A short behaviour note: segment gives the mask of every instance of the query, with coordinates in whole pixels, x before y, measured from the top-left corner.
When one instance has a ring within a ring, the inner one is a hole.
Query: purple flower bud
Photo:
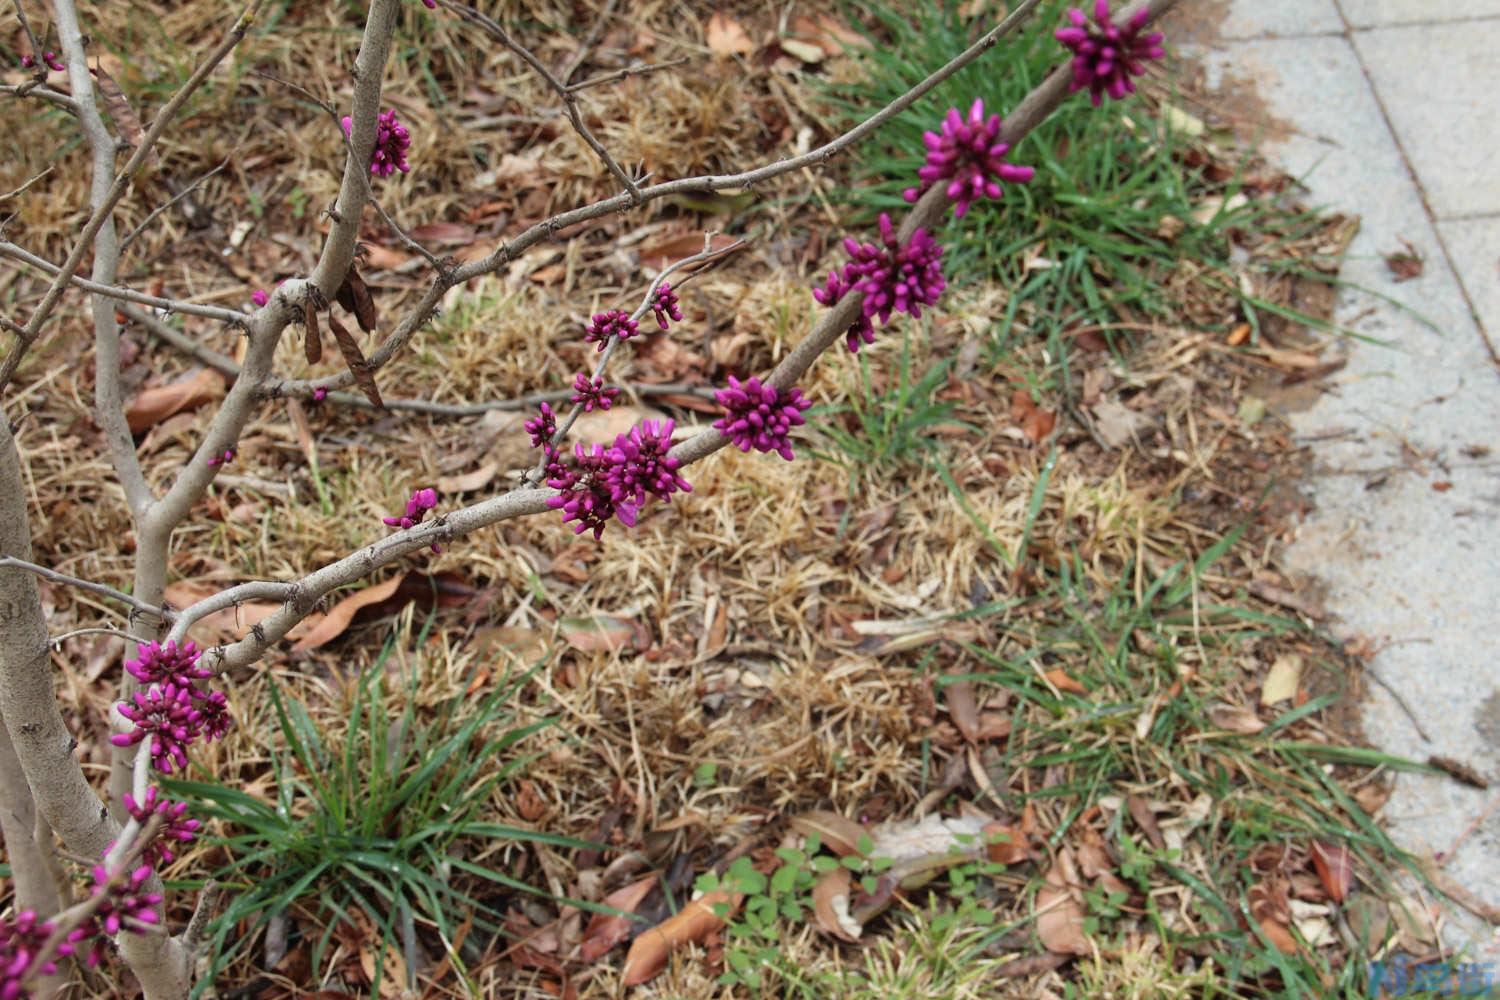
[[[617,506],[628,503],[641,507],[649,494],[669,502],[673,492],[691,492],[691,486],[676,471],[680,464],[679,460],[668,456],[674,424],[670,419],[660,423],[646,420],[626,434],[618,435],[614,446],[608,453],[610,464],[604,475],[611,497]]]
[[[796,387],[782,392],[752,377],[742,384],[731,374],[728,388],[716,392],[716,399],[727,410],[727,415],[713,424],[743,451],[776,452],[789,461],[794,458],[788,435],[791,428],[806,423],[801,413],[812,405]]]
[[[191,688],[194,681],[207,679],[213,676],[212,672],[196,666],[201,653],[192,641],[187,641],[180,647],[172,640],[163,645],[151,642],[139,647],[137,658],[126,662],[125,669],[144,684],[157,684],[174,683],[183,688]]]
[[[585,374],[580,372],[575,376],[574,393],[570,401],[576,404],[582,403],[586,412],[591,412],[596,406],[602,410],[608,410],[620,392],[618,388],[606,387],[602,377],[590,378]]]
[[[928,187],[946,180],[945,193],[955,204],[955,217],[963,217],[970,203],[982,197],[999,198],[1003,191],[1001,182],[1026,183],[1034,176],[1033,168],[1016,166],[1003,160],[1010,147],[999,139],[1002,121],[999,115],[984,116],[983,99],[975,99],[966,119],[953,107],[942,123],[942,134],[929,131],[924,134],[924,143],[928,148],[926,164],[917,171],[922,185],[904,191],[904,199],[914,203]]]
[[[93,896],[108,896],[92,916],[89,936],[99,935],[114,936],[124,929],[138,934],[147,932],[141,925],[155,925],[161,921],[157,908],[163,903],[163,895],[154,893],[145,893],[141,891],[152,874],[152,867],[143,864],[131,871],[121,882],[115,883],[111,873],[102,865],[95,865],[92,872],[94,881]]]
[[[43,53],[43,60],[51,70],[58,72],[65,71],[66,67],[57,56],[56,52],[48,51]]]
[[[154,815],[161,815],[163,819],[155,838],[141,855],[142,862],[153,867],[175,861],[174,846],[188,843],[195,839],[201,824],[197,819],[184,819],[187,803],[159,800],[157,786],[150,786],[144,800],[137,803],[130,793],[124,793],[122,800],[130,816],[143,825]]]
[[[227,464],[237,456],[234,448],[228,448],[223,453],[213,456],[207,461],[207,465],[212,466],[217,466]]]
[[[681,321],[683,316],[678,305],[678,298],[668,282],[662,282],[657,288],[652,298],[651,307],[661,330],[669,329],[668,318],[675,321]]]
[[[387,177],[398,170],[404,173],[409,171],[406,154],[410,147],[411,140],[408,130],[399,123],[396,113],[393,108],[379,114],[376,125],[376,139],[373,149],[370,169],[371,173],[381,177]],[[346,136],[352,135],[352,119],[345,115],[340,121]]]
[[[557,428],[555,415],[548,403],[544,401],[540,405],[540,415],[527,421],[524,425],[526,432],[532,436],[532,447],[544,447],[549,443]]]
[[[435,508],[437,504],[437,494],[435,488],[422,488],[413,491],[405,506],[405,511],[403,515],[383,517],[383,523],[389,526],[408,529],[421,522],[427,512]],[[436,553],[441,551],[440,545],[433,543],[431,549]]]
[[[940,259],[944,249],[924,230],[918,228],[906,244],[901,244],[889,216],[883,213],[879,220],[881,244],[861,244],[851,238],[845,238],[845,248],[851,258],[840,273],[830,274],[823,288],[814,290],[814,297],[823,305],[834,306],[850,289],[862,294],[862,315],[845,331],[846,344],[851,352],[857,352],[861,343],[874,342],[873,318],[878,317],[881,323],[887,323],[892,312],[905,312],[919,319],[922,306],[934,304],[945,288]]]
[[[168,683],[134,695],[133,703],[118,704],[119,712],[136,725],[130,733],[112,735],[111,743],[123,747],[139,744],[149,735],[151,739],[149,747],[153,765],[164,773],[171,773],[174,765],[179,769],[185,768],[187,761],[186,748],[204,732],[205,714],[194,705],[195,695],[206,700],[213,697],[190,686]],[[222,706],[223,696],[218,694],[218,701]]]
[[[1073,52],[1071,92],[1088,89],[1093,106],[1099,106],[1104,96],[1119,99],[1136,90],[1132,77],[1143,75],[1146,61],[1164,58],[1163,35],[1158,32],[1141,34],[1150,15],[1146,9],[1139,10],[1124,26],[1113,23],[1109,3],[1105,0],[1096,0],[1092,25],[1082,10],[1072,9],[1067,13],[1070,25],[1056,30],[1055,37]]]
[[[612,336],[624,340],[633,337],[638,333],[638,324],[625,311],[614,309],[593,316],[590,326],[584,337],[585,342],[598,343],[598,351],[603,351]]]
[[[326,399],[328,395],[328,388],[319,386],[313,390],[312,399],[313,403],[320,403]]]
[[[269,302],[269,294],[263,289],[256,288],[252,293],[251,299],[254,305],[258,307],[263,307]]]
[[[20,63],[22,67],[28,69],[33,68],[36,64],[35,57],[31,54],[28,53],[21,56]]]

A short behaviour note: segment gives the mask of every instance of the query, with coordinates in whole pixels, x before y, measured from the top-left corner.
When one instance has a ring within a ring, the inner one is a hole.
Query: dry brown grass
[[[933,686],[938,673],[983,669],[960,644],[928,640],[907,649],[887,636],[998,601],[1025,602],[1043,572],[1074,564],[1101,594],[1133,563],[1137,591],[1171,561],[1192,556],[1249,513],[1268,474],[1245,460],[1264,453],[1289,466],[1290,444],[1234,420],[1234,399],[1260,369],[1191,329],[1228,306],[1183,268],[1181,329],[1158,328],[1112,376],[1136,389],[1154,425],[1137,446],[1102,450],[1066,414],[1037,518],[1027,512],[1048,456],[1011,419],[1012,389],[1049,362],[1036,345],[952,379],[939,392],[976,431],[953,425],[936,433],[963,504],[929,465],[909,461],[878,473],[812,460],[804,437],[796,463],[726,451],[690,471],[694,492],[648,509],[638,529],[578,542],[551,517],[509,523],[409,565],[418,574],[448,573],[479,592],[464,608],[440,612],[426,646],[399,645],[391,676],[419,671],[419,700],[430,708],[507,661],[506,642],[552,654],[521,710],[561,720],[531,741],[526,797],[504,785],[493,798],[493,819],[611,843],[661,871],[710,866],[732,849],[775,843],[783,817],[816,807],[874,820],[906,814],[963,748]],[[119,215],[128,230],[159,200],[165,177],[183,183],[227,157],[231,166],[200,191],[215,223],[201,231],[168,212],[130,254],[125,281],[225,305],[311,264],[335,184],[338,147],[329,120],[255,68],[338,102],[356,41],[345,5],[300,5],[267,19],[162,147],[164,168],[141,179]],[[204,584],[297,576],[372,539],[413,486],[496,464],[492,493],[529,460],[515,416],[460,422],[319,407],[308,416],[319,470],[314,472],[287,408],[268,403],[247,432],[239,457],[177,538],[174,578]],[[380,199],[409,228],[442,221],[462,228],[451,250],[485,246],[554,210],[610,192],[606,176],[516,60],[408,3],[386,93],[413,131],[413,172],[379,184]],[[742,219],[663,204],[610,220],[447,296],[443,313],[379,379],[385,395],[451,402],[502,399],[567,383],[586,355],[577,335],[588,312],[641,294],[640,248],[681,232],[741,225]],[[685,68],[588,92],[586,111],[618,158],[666,177],[745,166],[821,127],[796,74],[714,58],[703,47],[705,10],[646,1],[609,24],[581,76],[637,59],[692,58]],[[822,204],[793,176],[760,194],[797,197],[752,216],[761,236],[750,250],[684,291],[686,322],[623,353],[618,379],[718,381],[767,369],[810,328],[816,314],[807,279],[838,257]],[[33,499],[29,513],[39,559],[66,572],[120,586],[129,584],[129,524],[90,415],[93,373],[80,298],[73,296],[10,398]],[[198,759],[225,782],[269,798],[276,725],[265,691],[270,678],[302,702],[335,743],[347,717],[351,678],[372,659],[388,624],[381,617],[307,659],[280,652],[230,680],[236,729]],[[9,232],[29,248],[59,260],[82,218],[83,184],[67,120],[5,100],[0,122],[28,140],[0,165],[0,189],[58,161],[42,195],[21,200]],[[127,58],[103,57],[127,91],[149,108],[227,15],[209,5],[145,4],[96,12],[96,35]],[[74,639],[58,656],[62,697],[79,721],[83,759],[100,775],[117,641]],[[474,857],[570,897],[614,890],[565,851],[473,844]],[[572,57],[588,6],[539,1],[492,4],[553,67]],[[978,287],[949,299],[925,350],[955,357],[1004,306],[1006,290]],[[149,477],[159,484],[188,457],[207,424],[207,410],[165,420],[140,442]],[[472,971],[479,996],[532,996],[547,977],[492,941]],[[1229,594],[1259,570],[1285,510],[1257,507],[1264,522],[1205,586]],[[712,985],[718,954],[679,960],[638,996],[742,996]],[[1023,656],[1046,613],[980,619],[966,637],[999,656]],[[130,386],[165,382],[195,365],[131,331]],[[804,390],[825,406],[859,391],[858,367],[841,351],[811,372]],[[1176,649],[1190,688],[1207,698],[1222,694],[1203,642],[1220,624],[1206,622]],[[387,324],[420,280],[392,255],[370,277]],[[811,969],[852,960],[803,925],[781,942],[791,963]],[[1092,995],[1131,996],[1131,979],[1176,973],[1143,965],[1081,969]],[[48,590],[54,632],[94,622],[102,610],[84,596]],[[0,287],[6,311],[24,314],[40,285],[6,265]],[[587,995],[615,995],[617,964],[608,959],[575,972]],[[864,352],[878,385],[894,379],[899,332]],[[584,650],[575,620],[605,615],[616,649]],[[1056,780],[985,748],[994,780]],[[1036,754],[1068,747],[1069,732],[1035,712]],[[168,874],[201,874],[222,855],[200,846]],[[221,991],[261,975],[253,949],[220,982]],[[192,334],[232,355],[236,335],[190,321]],[[292,377],[309,374],[292,337],[277,362]],[[775,28],[758,4],[738,7],[756,33]],[[559,958],[576,942],[577,919],[561,921]],[[538,926],[557,911],[509,899]],[[295,975],[273,976],[259,997],[298,985]],[[1099,675],[1100,697],[1138,697]],[[680,424],[711,421],[705,413],[672,408]],[[902,963],[900,946],[882,945],[874,960]],[[450,976],[426,994],[464,996]],[[243,219],[253,226],[228,254],[230,231]],[[853,70],[832,58],[819,71],[837,79]],[[1010,565],[1026,537],[1031,571]],[[639,399],[616,420],[664,404]],[[717,768],[711,786],[694,779],[705,762]],[[1126,780],[1145,783],[1154,768],[1140,764]],[[996,908],[1025,909],[1018,892]],[[1211,856],[1184,862],[1207,874]],[[6,12],[0,38],[16,37]]]

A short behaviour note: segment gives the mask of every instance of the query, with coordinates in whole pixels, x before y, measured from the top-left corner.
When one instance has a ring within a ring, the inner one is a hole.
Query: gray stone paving
[[[1314,407],[1290,416],[1295,432],[1313,448],[1317,471],[1308,488],[1316,507],[1283,557],[1288,571],[1323,584],[1338,636],[1369,638],[1379,649],[1369,668],[1406,699],[1415,723],[1386,691],[1374,684],[1363,714],[1367,736],[1379,747],[1422,761],[1435,754],[1461,760],[1496,783],[1489,791],[1473,790],[1446,777],[1402,775],[1382,815],[1396,841],[1415,851],[1444,851],[1500,794],[1500,441],[1500,369],[1486,336],[1500,339],[1500,0],[1186,0],[1224,8],[1215,37],[1190,40],[1184,51],[1199,58],[1214,78],[1252,79],[1275,127],[1265,152],[1304,180],[1313,202],[1363,217],[1342,276],[1394,299],[1406,309],[1357,290],[1341,292],[1335,319],[1379,343],[1352,342],[1349,363]],[[1500,906],[1500,808],[1495,808],[1445,865],[1445,871],[1488,904]],[[1446,917],[1445,939],[1479,959],[1500,960],[1500,933],[1459,910]],[[1426,259],[1421,278],[1393,283],[1381,255],[1400,249],[1404,238]]]

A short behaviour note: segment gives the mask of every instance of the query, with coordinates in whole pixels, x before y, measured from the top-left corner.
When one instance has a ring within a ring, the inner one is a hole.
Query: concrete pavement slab
[[[1460,278],[1484,325],[1490,341],[1500,348],[1500,296],[1500,215],[1439,221],[1438,225]]]
[[[1252,80],[1270,120],[1265,153],[1305,181],[1314,202],[1362,216],[1363,224],[1340,276],[1396,301],[1347,288],[1340,294],[1335,319],[1381,344],[1352,342],[1348,365],[1325,396],[1305,412],[1288,415],[1297,434],[1312,443],[1317,471],[1307,487],[1316,508],[1282,558],[1293,575],[1321,580],[1340,637],[1365,636],[1378,650],[1369,668],[1406,703],[1375,685],[1363,713],[1366,734],[1378,747],[1414,760],[1447,755],[1500,779],[1500,687],[1500,661],[1492,635],[1500,600],[1500,463],[1483,450],[1500,426],[1500,377],[1491,365],[1457,278],[1447,265],[1431,218],[1358,56],[1399,59],[1398,68],[1410,68],[1410,56],[1387,44],[1359,54],[1345,37],[1223,42],[1201,54],[1210,79]],[[1383,814],[1392,836],[1406,848],[1444,851],[1483,809],[1488,796],[1443,776],[1402,775]],[[1492,813],[1446,864],[1447,874],[1491,903],[1500,903],[1500,814]],[[1448,930],[1448,941],[1490,961],[1500,957],[1500,937],[1458,912]],[[1405,238],[1422,253],[1427,263],[1420,278],[1395,285],[1381,257]],[[1245,18],[1254,17],[1255,0],[1236,0]],[[1398,72],[1382,74],[1394,87]]]
[[[1346,28],[1333,0],[1263,0],[1252,9],[1241,3],[1231,3],[1226,0],[1217,0],[1226,9],[1215,14],[1220,36],[1225,39],[1248,39],[1270,37],[1292,37],[1315,34],[1338,34]]]
[[[1500,89],[1500,20],[1436,24],[1355,32],[1354,43],[1437,217],[1500,212],[1500,130],[1495,127],[1495,98]]]
[[[1500,0],[1337,0],[1344,14],[1354,28],[1449,21],[1459,21],[1500,15]]]

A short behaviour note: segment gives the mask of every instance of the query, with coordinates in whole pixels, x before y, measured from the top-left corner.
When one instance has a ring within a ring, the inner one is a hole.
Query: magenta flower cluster
[[[727,415],[713,424],[743,451],[776,452],[789,462],[794,457],[788,436],[791,428],[806,423],[801,413],[813,404],[801,395],[801,389],[779,390],[752,377],[742,384],[731,374],[728,388],[716,392],[716,399],[727,410]]]
[[[143,825],[154,815],[161,815],[162,819],[155,837],[142,853],[141,858],[144,863],[153,867],[171,863],[175,858],[173,842],[179,845],[193,841],[201,825],[199,820],[184,818],[188,804],[158,798],[158,789],[154,786],[150,786],[144,799],[138,803],[129,792],[122,796],[122,800],[130,816]]]
[[[1132,77],[1144,74],[1146,60],[1162,59],[1165,53],[1162,46],[1163,36],[1160,32],[1142,34],[1150,13],[1144,7],[1122,26],[1113,22],[1108,0],[1096,0],[1092,24],[1081,9],[1071,9],[1068,14],[1070,25],[1057,30],[1054,36],[1073,52],[1071,92],[1088,89],[1093,105],[1099,106],[1104,95],[1119,100],[1136,89]]]
[[[668,455],[674,423],[669,420],[660,423],[648,420],[628,432],[617,436],[613,447],[576,445],[572,459],[565,459],[548,444],[547,485],[561,492],[547,500],[548,506],[562,511],[564,523],[575,522],[575,535],[590,529],[599,540],[605,525],[613,516],[632,528],[636,524],[638,511],[650,495],[668,502],[674,492],[691,492],[691,486],[677,471],[681,463]]]
[[[200,738],[211,740],[223,735],[229,724],[227,703],[222,693],[203,691],[194,685],[169,682],[135,694],[132,702],[118,704],[119,712],[135,725],[131,732],[111,736],[111,743],[121,747],[134,745],[151,736],[149,747],[154,767],[169,775],[175,765],[179,770],[186,767],[188,746]]]
[[[66,67],[59,59],[56,52],[48,50],[43,53],[42,61],[50,70],[58,72],[65,71]],[[21,64],[23,68],[30,69],[36,65],[37,59],[31,54],[24,54],[21,58]]]
[[[926,131],[924,141],[928,151],[925,164],[917,171],[923,185],[904,191],[905,201],[915,202],[925,190],[935,184],[946,182],[945,195],[955,203],[955,217],[963,217],[970,203],[984,197],[999,199],[1003,193],[1002,182],[1027,183],[1034,177],[1034,168],[1010,164],[1004,158],[1010,147],[1000,140],[1001,118],[997,113],[985,118],[982,99],[975,99],[966,118],[961,117],[957,108],[950,109],[941,126],[941,133]]]
[[[24,910],[7,920],[0,920],[0,1000],[15,1000],[25,995],[25,982],[28,977],[36,975],[50,975],[56,972],[56,963],[52,960],[38,961],[42,947],[55,929],[55,925],[50,921],[38,921],[36,911]],[[65,942],[57,951],[63,955],[71,954],[72,947]]]
[[[878,317],[881,323],[887,323],[893,310],[920,317],[921,306],[935,304],[945,286],[940,259],[944,249],[924,230],[919,228],[905,245],[901,244],[888,215],[882,214],[879,220],[881,244],[859,243],[851,238],[845,238],[845,248],[851,259],[840,272],[830,273],[824,287],[813,292],[818,302],[831,307],[852,289],[863,294],[861,317],[846,331],[846,344],[851,352],[857,352],[861,343],[873,342],[873,318]]]
[[[154,641],[140,646],[136,659],[126,661],[125,669],[145,685],[174,683],[180,687],[190,686],[196,681],[212,678],[212,671],[196,666],[201,653],[193,642],[187,641],[180,647],[172,640],[163,645]]]
[[[650,307],[653,311],[656,320],[661,330],[667,330],[669,326],[668,319],[675,321],[681,321],[683,316],[680,310],[678,297],[668,282],[662,282],[657,288],[653,294]]]
[[[415,489],[407,502],[403,514],[384,517],[383,521],[387,526],[409,529],[422,521],[428,511],[433,510],[437,504],[437,493],[433,487]],[[433,542],[430,549],[435,553],[441,552],[440,544]]]
[[[638,323],[622,310],[614,309],[594,315],[584,337],[585,342],[598,344],[597,350],[603,352],[612,336],[625,341],[638,333]]]
[[[391,109],[380,113],[377,120],[376,142],[373,149],[370,169],[371,173],[381,177],[387,177],[398,170],[404,173],[410,171],[406,156],[411,144],[410,132],[399,123],[395,110]],[[352,134],[352,119],[346,115],[341,121],[346,137]]]
[[[553,453],[550,444],[551,440],[557,429],[556,417],[549,404],[545,401],[540,404],[540,415],[526,422],[523,427],[532,438],[532,448],[546,448],[549,456]]]
[[[606,386],[602,377],[589,378],[585,373],[576,373],[573,389],[574,393],[569,400],[575,404],[582,404],[586,413],[591,411],[596,407],[602,410],[608,410],[620,392],[618,388]]]
[[[211,457],[207,460],[207,465],[212,466],[226,465],[235,459],[236,453],[235,449],[231,447],[218,454]]]

